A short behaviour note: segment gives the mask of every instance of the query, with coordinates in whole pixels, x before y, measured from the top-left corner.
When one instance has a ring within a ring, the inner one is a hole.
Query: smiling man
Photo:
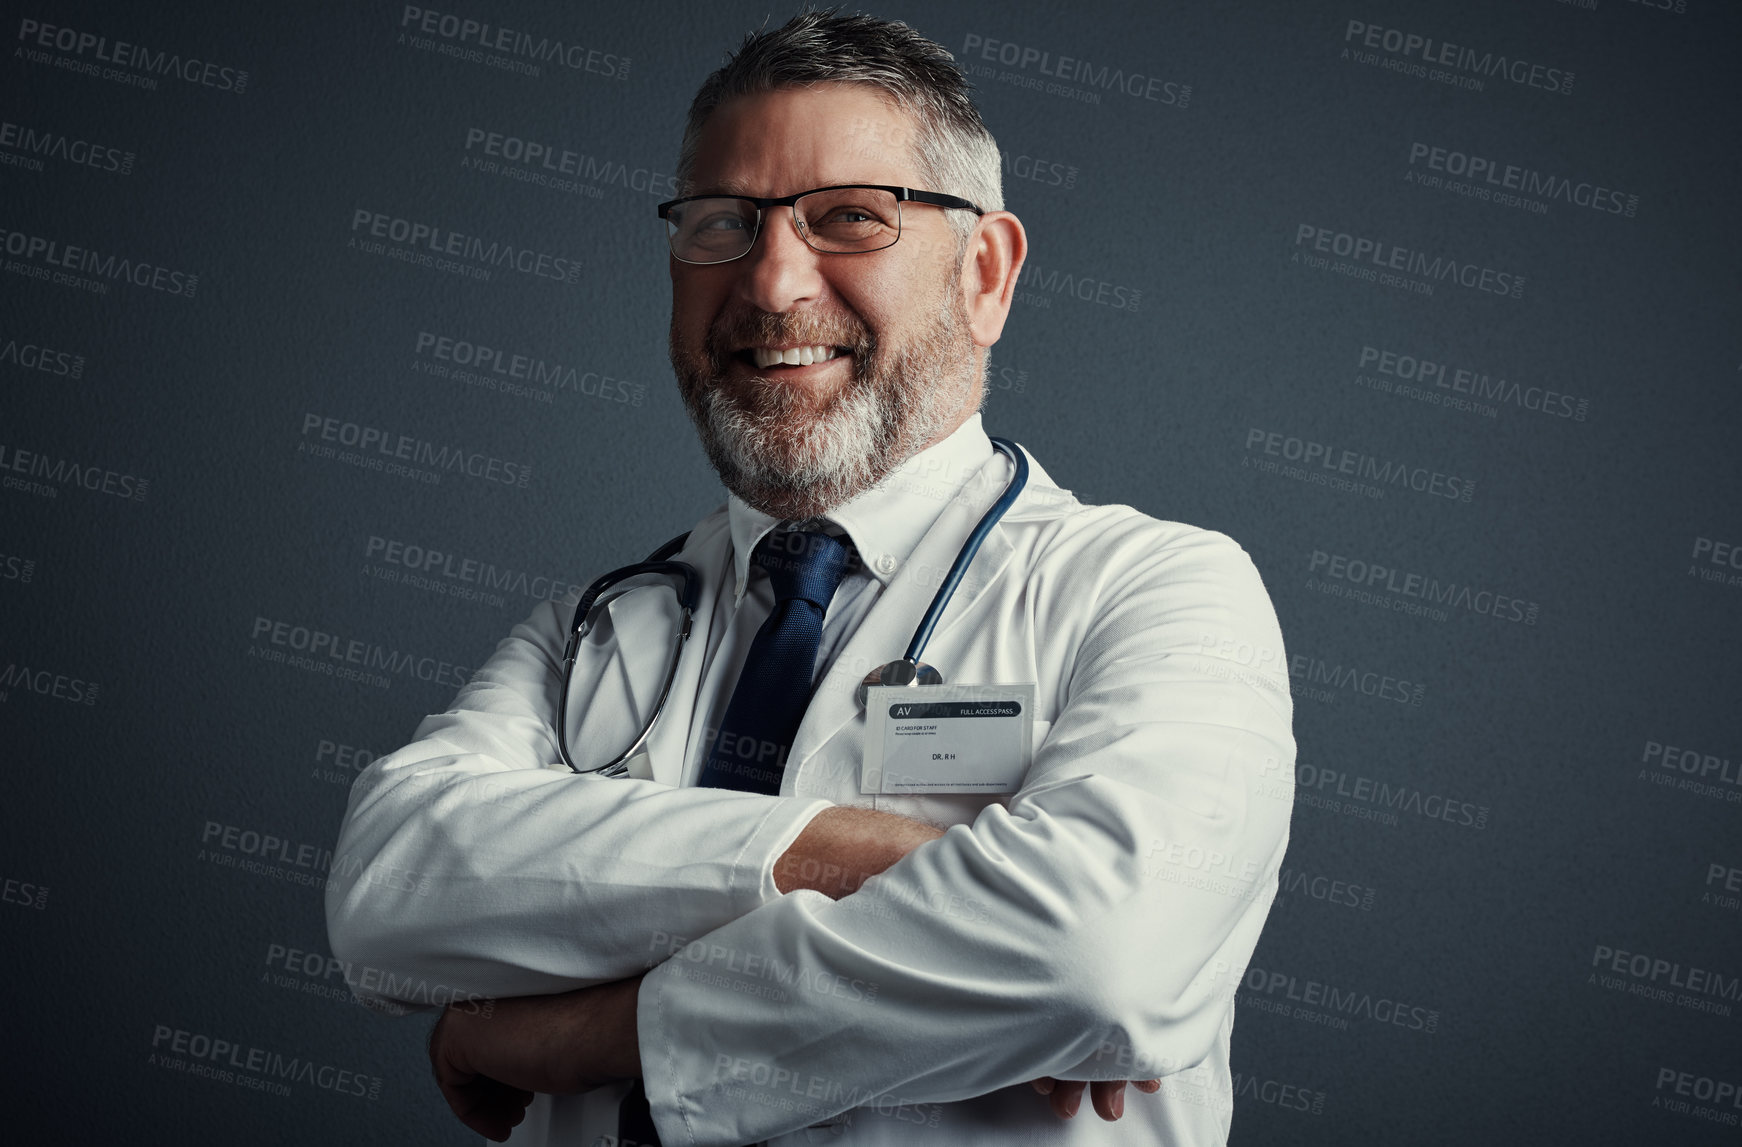
[[[1026,241],[1019,221],[1007,212],[949,220],[946,210],[980,213],[969,200],[918,191],[932,203],[901,202],[896,191],[853,185],[921,183],[915,157],[897,143],[914,135],[912,117],[879,88],[838,82],[741,94],[706,115],[706,131],[690,133],[680,165],[690,184],[713,192],[790,197],[799,188],[825,188],[797,198],[791,209],[711,197],[682,199],[664,209],[674,238],[671,354],[684,399],[710,459],[727,487],[750,505],[781,518],[816,517],[869,489],[903,461],[953,432],[982,405],[984,350],[999,338]],[[975,180],[973,189],[989,203],[998,203],[996,149],[990,151],[994,181]],[[963,277],[963,248],[973,230],[982,244]],[[697,103],[719,101],[724,82],[705,88]],[[744,245],[760,231],[761,250]]]
[[[569,649],[566,605],[541,605],[411,743],[371,764],[353,789],[326,902],[334,954],[378,973],[355,990],[369,1002],[452,1000],[430,1036],[435,1077],[456,1117],[492,1139],[587,1146],[1225,1143],[1230,1128],[1232,1000],[1274,897],[1291,807],[1294,747],[1282,638],[1262,583],[1244,551],[1225,536],[1114,506],[1082,505],[1013,443],[995,447],[980,425],[990,349],[1002,334],[1028,239],[1001,201],[998,153],[948,52],[899,23],[810,12],[747,41],[693,101],[678,168],[684,195],[660,208],[670,245],[672,361],[685,404],[729,497],[665,550],[695,574],[694,641],[676,644],[663,708],[654,702],[676,628],[671,595],[636,588],[615,596]],[[913,736],[950,728],[953,750],[892,787],[892,753],[859,701],[860,679],[898,654],[942,583],[951,591],[925,652],[954,682],[1017,691],[1024,704],[936,712]],[[624,776],[594,770],[634,741]],[[1015,493],[996,524],[975,528],[1009,485]]]

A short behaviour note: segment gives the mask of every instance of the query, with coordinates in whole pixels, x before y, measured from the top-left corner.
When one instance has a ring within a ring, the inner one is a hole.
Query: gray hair
[[[918,127],[911,145],[915,163],[931,190],[966,198],[987,212],[1003,209],[1000,154],[972,99],[968,82],[950,52],[904,23],[807,9],[774,31],[754,32],[700,87],[690,107],[676,175],[685,195],[693,192],[693,167],[701,131],[714,109],[735,97],[818,83],[852,83],[879,89],[912,115]],[[945,215],[961,248],[977,220],[970,212],[948,211]]]

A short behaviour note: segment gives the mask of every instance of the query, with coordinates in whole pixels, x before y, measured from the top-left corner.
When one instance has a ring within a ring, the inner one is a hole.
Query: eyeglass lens
[[[796,201],[795,210],[801,234],[813,249],[827,253],[866,252],[893,245],[900,234],[900,204],[893,193],[868,188],[844,188],[809,193]],[[751,202],[731,197],[696,199],[673,207],[668,213],[668,231],[673,252],[681,260],[697,263],[724,262],[747,253],[757,234],[757,209]]]

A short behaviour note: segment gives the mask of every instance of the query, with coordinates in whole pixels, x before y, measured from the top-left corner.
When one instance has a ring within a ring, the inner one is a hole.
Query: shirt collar
[[[994,452],[977,410],[947,437],[908,458],[877,485],[802,527],[849,535],[861,559],[865,573],[887,586],[934,522],[967,481],[984,466]],[[734,553],[735,605],[740,605],[748,584],[750,554],[765,535],[779,525],[799,525],[755,510],[733,493],[728,495],[728,516]]]

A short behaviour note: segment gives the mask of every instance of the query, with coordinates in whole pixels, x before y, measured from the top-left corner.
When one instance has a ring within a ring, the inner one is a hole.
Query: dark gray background
[[[1355,1017],[1343,1031],[1255,1007],[1287,992],[1241,991],[1235,1071],[1316,1094],[1318,1113],[1240,1097],[1234,1143],[1733,1142],[1737,1125],[1663,1107],[1662,1069],[1740,1084],[1738,900],[1710,868],[1742,866],[1737,654],[1742,571],[1695,559],[1698,538],[1742,546],[1738,490],[1738,9],[1721,0],[1688,0],[1682,12],[1634,2],[1103,4],[1073,10],[1027,1],[878,6],[960,53],[980,36],[1191,86],[1185,108],[1106,90],[1093,102],[977,78],[984,116],[1006,154],[1006,202],[1027,224],[1034,272],[998,346],[986,429],[1018,440],[1079,497],[1228,532],[1255,556],[1296,657],[1301,794],[1327,770],[1486,808],[1482,829],[1403,811],[1388,825],[1297,801],[1289,872],[1373,890],[1368,909],[1284,893],[1252,967],[1437,1011],[1434,1034]],[[7,1115],[38,1141],[470,1142],[426,1075],[423,1019],[389,1020],[270,979],[273,945],[326,953],[319,888],[201,858],[209,823],[330,849],[347,796],[321,742],[388,752],[454,689],[402,673],[384,690],[251,658],[256,618],[276,619],[474,668],[537,600],[468,601],[367,576],[371,536],[582,583],[687,528],[723,498],[676,397],[664,351],[670,291],[652,192],[597,179],[594,197],[461,168],[468,127],[548,142],[630,170],[670,173],[689,96],[726,50],[776,8],[477,3],[428,6],[628,57],[623,77],[552,67],[524,76],[401,44],[401,5],[146,6],[48,1],[3,6],[8,43],[0,121],[134,153],[125,175],[50,155],[0,166],[0,228],[199,274],[191,299],[112,280],[106,295],[27,276],[43,260],[5,252],[0,327],[0,446],[150,480],[142,502],[37,477],[54,495],[0,489],[0,738],[13,782],[0,833],[0,932],[12,1047]],[[445,475],[433,486],[298,453],[311,411],[533,465],[525,490]],[[499,271],[484,283],[349,248],[359,206],[581,261],[573,284]],[[283,1098],[153,1065],[159,1024],[350,1069],[383,1081],[375,1101],[302,1084]],[[1440,283],[1430,298],[1295,263],[1304,223],[1525,276],[1520,299]],[[1636,194],[1631,218],[1557,201],[1542,214],[1406,182],[1416,141]],[[1491,78],[1476,92],[1343,58],[1351,18],[1574,72],[1569,95]],[[1435,359],[1585,399],[1580,421],[1501,402],[1495,418],[1357,385],[1363,345]],[[1378,500],[1253,469],[1255,427],[1476,480],[1468,503],[1392,487]],[[548,405],[412,371],[423,330],[634,383],[638,403],[563,391]],[[149,92],[21,53],[21,21],[38,20],[248,71],[242,94],[165,77]],[[1435,621],[1309,587],[1318,550],[1535,602],[1534,625],[1453,609]],[[1594,983],[1599,945],[1721,973],[1732,1015],[1695,1011]],[[1715,755],[1714,794],[1654,783],[1649,742]],[[1421,684],[1418,705],[1310,681],[1314,665]],[[1142,292],[1134,311],[1051,290],[1053,272]],[[20,365],[32,345],[83,358],[79,376]]]

